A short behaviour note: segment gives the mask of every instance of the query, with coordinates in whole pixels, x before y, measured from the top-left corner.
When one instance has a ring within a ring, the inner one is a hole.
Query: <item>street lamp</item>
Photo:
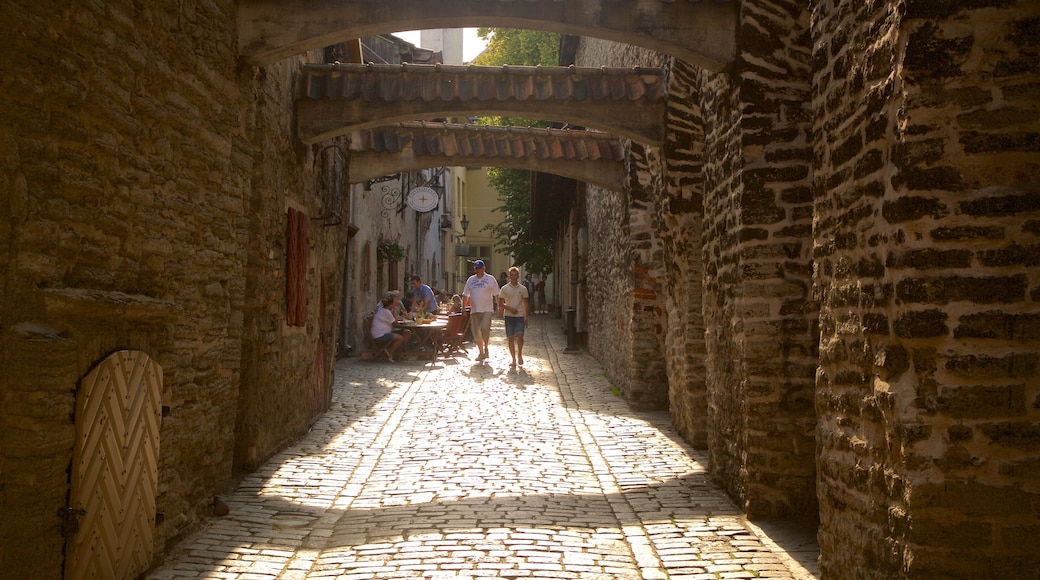
[[[460,244],[456,244],[456,259],[461,258],[466,259],[463,257],[469,254],[468,244]],[[463,214],[460,222],[463,232],[460,239],[465,239],[466,233],[470,224],[466,214]],[[455,277],[456,293],[458,292],[459,279],[462,277],[458,274],[459,269],[456,269]],[[466,268],[464,266],[461,271],[466,272]],[[462,246],[466,246],[464,250],[462,250]],[[455,267],[459,267],[457,263]],[[463,253],[460,253],[460,249]]]

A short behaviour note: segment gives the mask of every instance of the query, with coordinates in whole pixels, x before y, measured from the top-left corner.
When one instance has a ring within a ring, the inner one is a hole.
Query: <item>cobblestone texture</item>
[[[588,354],[563,354],[565,339],[548,317],[536,317],[527,335],[525,366],[510,371],[498,320],[488,365],[464,358],[426,363],[408,361],[394,365],[340,361],[332,407],[303,439],[269,461],[224,498],[231,513],[214,519],[175,548],[149,578],[284,578],[813,578],[796,559],[815,561],[815,542],[810,535],[768,534],[747,523],[731,501],[708,481],[705,457],[683,444],[668,424],[667,413],[636,413],[612,393],[600,367]]]

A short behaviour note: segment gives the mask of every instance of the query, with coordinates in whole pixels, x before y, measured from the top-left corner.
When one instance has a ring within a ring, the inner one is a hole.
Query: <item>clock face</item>
[[[407,199],[408,205],[418,212],[426,212],[431,211],[437,207],[439,203],[439,197],[435,191],[429,187],[423,186],[412,189],[409,193]]]

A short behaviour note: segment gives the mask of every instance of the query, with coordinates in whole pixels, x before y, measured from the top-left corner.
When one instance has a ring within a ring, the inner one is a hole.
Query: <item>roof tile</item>
[[[513,66],[491,67],[427,65],[383,65],[333,64],[329,65],[305,65],[302,86],[303,94],[312,99],[362,99],[368,101],[419,100],[431,101],[508,100],[541,100],[578,101],[592,99],[660,100],[664,98],[663,75],[660,69],[634,68],[522,67]]]
[[[368,151],[398,153],[410,147],[416,155],[443,155],[482,158],[515,158],[534,157],[541,160],[596,160],[619,161],[623,159],[623,151],[620,140],[615,136],[597,131],[451,124],[432,122],[411,122],[385,126],[353,133],[350,148],[355,151]]]

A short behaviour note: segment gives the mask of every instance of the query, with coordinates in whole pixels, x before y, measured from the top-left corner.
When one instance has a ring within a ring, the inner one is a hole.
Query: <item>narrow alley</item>
[[[222,497],[230,513],[214,518],[175,547],[148,577],[156,579],[191,578],[273,579],[320,578],[815,578],[818,549],[813,532],[775,531],[752,525],[708,479],[705,454],[689,449],[672,430],[667,413],[637,413],[613,393],[597,362],[585,353],[563,354],[566,340],[555,318],[532,317],[521,368],[511,369],[500,319],[495,321],[489,365],[464,357],[433,362],[365,363],[352,358],[338,363],[332,408],[304,436]]]

